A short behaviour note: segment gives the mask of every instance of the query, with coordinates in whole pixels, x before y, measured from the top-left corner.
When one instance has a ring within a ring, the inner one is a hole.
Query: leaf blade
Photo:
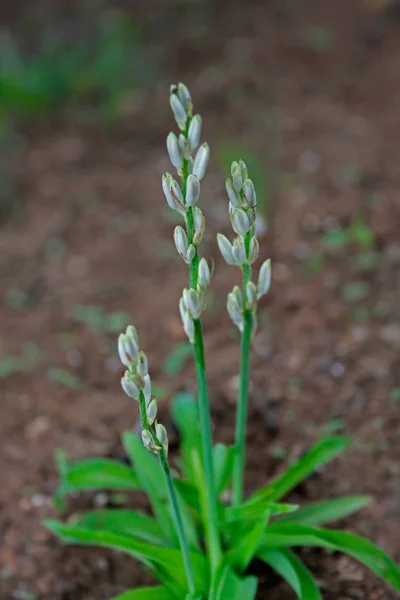
[[[158,545],[165,545],[166,541],[160,526],[154,519],[144,514],[128,509],[97,509],[99,510],[88,511],[74,521],[74,526],[87,529],[96,530],[104,530],[116,533],[120,533],[132,536],[144,541]]]
[[[112,598],[111,600],[175,600],[176,596],[170,591],[166,588],[161,586],[154,586],[137,589],[129,590],[119,595]]]
[[[295,592],[300,600],[322,600],[321,594],[311,574],[299,558],[288,549],[281,549],[279,550],[270,550],[257,554],[257,557],[267,563],[285,579]]]
[[[362,495],[356,496],[349,496],[313,503],[306,507],[302,507],[294,514],[289,514],[279,518],[279,522],[296,522],[304,525],[315,526],[343,518],[363,508],[371,501],[371,497]]]

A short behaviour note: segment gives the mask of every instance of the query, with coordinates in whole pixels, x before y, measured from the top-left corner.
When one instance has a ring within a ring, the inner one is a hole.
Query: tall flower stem
[[[184,528],[181,512],[179,506],[175,488],[171,474],[167,458],[166,453],[149,423],[146,414],[146,403],[143,392],[140,392],[139,401],[141,424],[143,430],[147,430],[151,435],[156,446],[159,448],[157,452],[161,468],[163,472],[172,509],[174,523],[177,533],[182,556],[190,595],[194,596],[196,590],[195,587],[193,567],[191,562],[189,545]]]
[[[212,448],[212,441],[211,422],[206,377],[203,339],[201,322],[198,318],[194,320],[195,327],[194,350],[199,397],[199,411],[202,449],[206,487],[206,495],[208,514],[208,541],[210,558],[213,572],[215,572],[219,565],[222,557],[220,537],[218,527],[217,497],[215,483]]]
[[[240,364],[240,378],[238,402],[236,418],[235,439],[235,454],[233,470],[233,479],[232,502],[234,506],[238,505],[242,502],[245,459],[245,447],[246,429],[248,409],[248,399],[250,368],[250,359],[251,341],[253,325],[253,310],[245,308],[243,313],[244,321],[243,331],[241,337]],[[243,277],[243,287],[244,305],[246,306],[247,297],[246,290],[247,283],[251,280],[251,265],[244,264],[242,267]],[[245,239],[246,247],[247,252],[250,238],[248,234]]]

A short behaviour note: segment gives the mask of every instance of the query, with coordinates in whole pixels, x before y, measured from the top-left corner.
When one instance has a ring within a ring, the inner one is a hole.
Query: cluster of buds
[[[200,181],[204,176],[207,168],[210,152],[208,144],[204,143],[198,148],[201,134],[202,122],[201,115],[192,115],[193,107],[189,91],[182,82],[177,85],[172,85],[170,89],[170,104],[176,121],[182,132],[178,136],[171,131],[167,137],[167,148],[170,160],[183,182],[182,188],[170,173],[165,173],[162,178],[162,188],[169,206],[184,216],[187,223],[189,209],[191,213],[190,218],[193,225],[192,239],[188,240],[187,234],[182,227],[176,227],[174,234],[174,239],[178,252],[189,265],[195,254],[195,247],[199,245],[203,237],[205,226],[205,219],[201,210],[196,206],[200,193]],[[194,157],[192,154],[198,149]]]
[[[144,352],[139,349],[139,340],[136,328],[130,325],[125,332],[120,334],[118,340],[118,349],[119,357],[123,365],[127,368],[121,380],[121,385],[125,393],[130,397],[138,401],[141,406],[142,438],[144,444],[146,448],[156,453],[162,448],[167,454],[168,448],[168,440],[165,428],[162,424],[156,422],[157,412],[157,400],[152,396],[151,389],[151,380],[148,371],[148,361]],[[155,424],[155,435],[151,428]]]
[[[232,227],[237,235],[232,243],[223,234],[218,234],[217,239],[219,248],[223,257],[228,264],[248,269],[258,257],[259,251],[259,245],[256,235],[256,211],[257,205],[256,194],[253,182],[249,179],[246,164],[242,160],[234,161],[231,166],[231,177],[226,180],[225,186],[229,200],[229,211]],[[257,287],[252,281],[248,281],[243,291],[237,286],[228,294],[227,305],[228,312],[233,322],[242,333],[244,326],[244,312],[249,310],[253,311],[253,332],[256,326],[256,314],[257,300],[269,291],[271,275],[270,259],[262,264],[259,274]]]
[[[195,329],[194,320],[199,318],[206,307],[204,299],[205,293],[211,279],[211,273],[210,268],[205,258],[203,258],[199,261],[198,270],[198,276],[197,289],[187,289],[185,288],[179,302],[179,308],[184,330],[190,342],[194,344],[194,337]]]

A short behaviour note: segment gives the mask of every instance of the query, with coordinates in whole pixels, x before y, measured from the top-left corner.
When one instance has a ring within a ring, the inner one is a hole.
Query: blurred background
[[[232,160],[243,158],[256,185],[260,215],[261,258],[273,258],[273,288],[260,307],[260,322],[254,345],[247,484],[249,490],[270,477],[325,432],[349,433],[356,439],[353,451],[308,481],[294,498],[301,501],[357,492],[373,494],[377,501],[350,522],[352,528],[372,538],[400,560],[399,527],[400,268],[400,4],[394,0],[165,0],[4,2],[0,5],[0,387],[0,461],[2,469],[0,496],[0,596],[2,600],[101,600],[148,580],[128,558],[99,550],[62,548],[39,523],[53,513],[52,498],[57,482],[53,456],[55,447],[66,448],[71,459],[94,455],[123,457],[119,436],[123,428],[136,426],[137,412],[118,386],[121,368],[116,355],[116,335],[132,321],[139,329],[166,423],[170,394],[195,388],[190,349],[182,330],[176,305],[188,274],[171,241],[177,214],[169,212],[161,190],[161,174],[170,168],[165,147],[166,134],[176,127],[168,108],[169,83],[184,80],[192,92],[195,108],[204,118],[203,140],[210,144],[212,160],[202,188],[201,205],[208,223],[202,254],[215,260],[216,268],[204,321],[216,440],[232,442],[238,363],[238,338],[225,312],[225,298],[240,274],[221,260],[214,240],[218,231],[231,235],[223,182]],[[306,555],[328,600],[349,599],[393,600],[393,594],[347,559],[326,557],[310,550]],[[124,497],[99,494],[73,500],[71,510],[124,502]],[[268,600],[292,598],[277,580],[269,580]],[[178,444],[171,423],[172,446]]]

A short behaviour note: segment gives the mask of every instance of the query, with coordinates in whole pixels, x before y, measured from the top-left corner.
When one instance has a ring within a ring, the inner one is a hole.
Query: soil
[[[62,118],[24,128],[25,144],[13,166],[23,202],[21,219],[2,222],[0,242],[2,357],[21,354],[29,341],[35,350],[30,368],[3,378],[0,412],[2,483],[0,491],[0,600],[102,600],[150,581],[132,559],[104,550],[63,546],[40,525],[43,518],[55,515],[51,498],[58,482],[53,460],[55,447],[66,448],[71,459],[99,455],[123,458],[119,432],[136,425],[137,411],[119,387],[120,367],[115,356],[115,335],[93,331],[70,316],[76,305],[102,305],[109,311],[126,311],[139,330],[150,362],[153,381],[169,390],[160,409],[169,431],[168,400],[175,391],[195,388],[195,375],[190,363],[171,377],[162,370],[165,359],[184,338],[176,306],[188,274],[172,245],[173,216],[168,212],[160,187],[161,173],[169,168],[163,141],[173,124],[168,111],[168,81],[185,80],[204,119],[204,135],[213,150],[213,160],[202,188],[202,205],[208,222],[203,254],[215,258],[215,271],[204,326],[215,440],[232,441],[238,362],[238,341],[224,309],[225,297],[240,273],[221,261],[214,241],[217,231],[230,232],[218,151],[242,144],[258,158],[268,193],[268,232],[260,237],[262,258],[272,256],[274,285],[261,304],[259,329],[254,341],[247,482],[249,492],[282,470],[285,464],[306,450],[322,431],[345,431],[356,440],[353,448],[298,487],[291,499],[304,502],[352,493],[368,493],[375,498],[369,507],[339,525],[368,537],[400,561],[399,527],[400,459],[399,435],[400,341],[399,301],[400,145],[399,99],[400,25],[395,2],[354,1],[275,2],[131,4],[145,24],[149,45],[157,46],[166,76],[154,89],[137,92],[121,126],[106,129],[74,124]],[[316,576],[326,600],[394,600],[396,593],[348,558],[305,549],[301,554]],[[354,242],[328,252],[320,239],[339,225],[347,227],[358,214],[375,234],[368,250]],[[274,574],[264,571],[258,599],[289,600],[293,596]],[[64,386],[54,374],[54,366],[73,373],[81,384],[78,390]],[[99,494],[71,500],[70,512],[105,501]],[[10,289],[23,292],[20,310],[10,298]],[[367,250],[373,259],[365,271]]]

